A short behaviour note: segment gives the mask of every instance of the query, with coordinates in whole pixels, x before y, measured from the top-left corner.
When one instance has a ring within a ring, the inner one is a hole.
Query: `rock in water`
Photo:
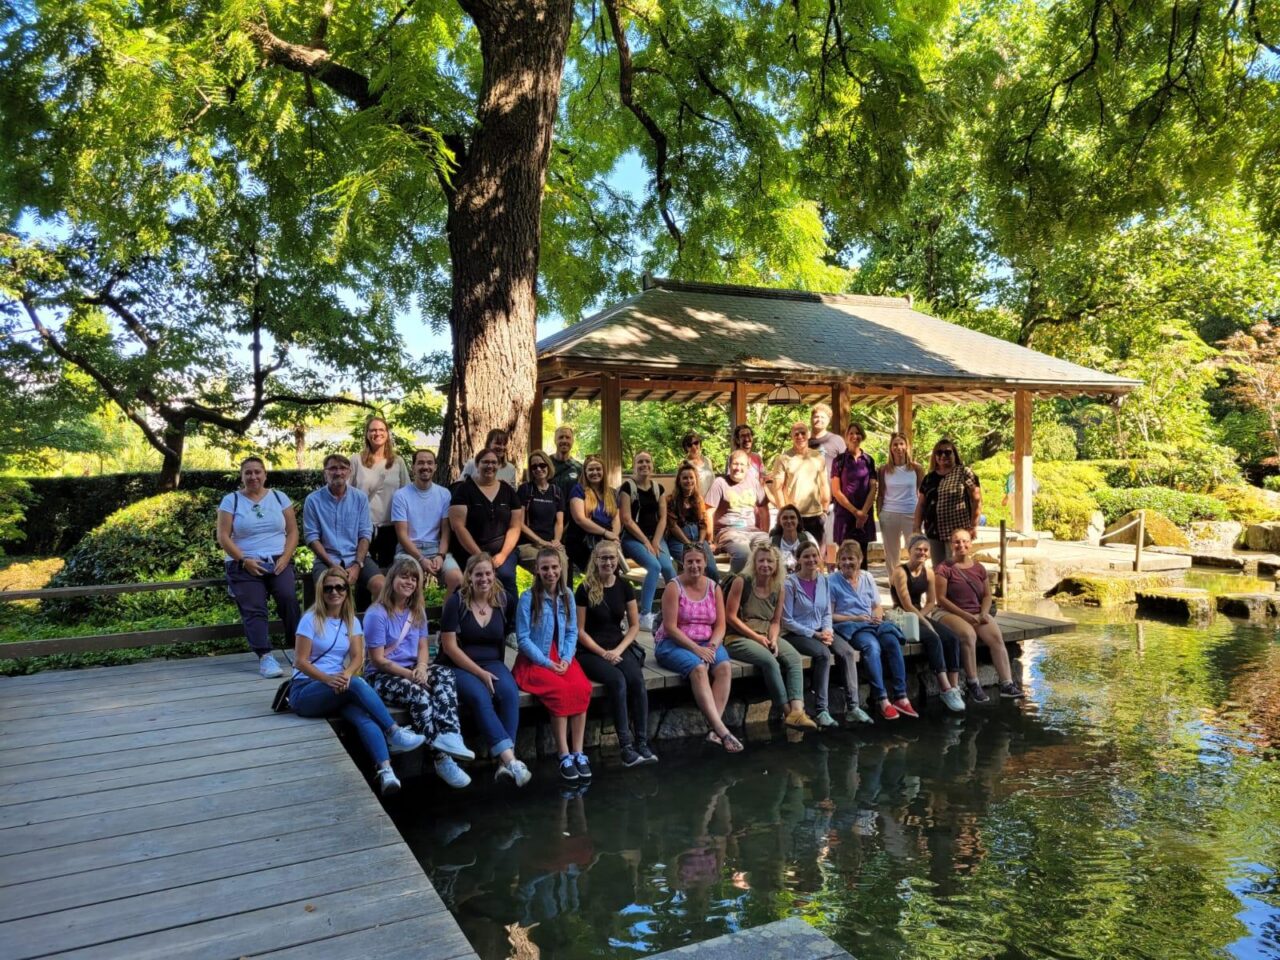
[[[1145,529],[1144,546],[1177,547],[1185,550],[1189,548],[1189,542],[1186,536],[1174,523],[1161,513],[1153,510],[1127,512],[1108,527],[1103,536],[1106,544],[1135,544],[1138,530],[1137,524],[1122,530],[1129,522],[1137,520],[1139,512],[1145,512]],[[1117,533],[1113,535],[1113,531],[1122,531]]]

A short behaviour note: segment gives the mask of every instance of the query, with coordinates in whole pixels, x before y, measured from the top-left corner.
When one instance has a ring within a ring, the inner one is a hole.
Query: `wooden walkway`
[[[42,674],[0,680],[0,958],[288,958],[410,957],[434,960],[475,957],[466,939],[327,722],[273,714],[268,705],[277,683],[258,678],[250,654]]]

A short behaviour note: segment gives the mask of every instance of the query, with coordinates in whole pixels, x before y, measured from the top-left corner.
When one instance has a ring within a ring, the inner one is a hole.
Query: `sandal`
[[[719,739],[726,752],[734,754],[744,751],[743,744],[731,732],[724,737]]]
[[[705,742],[718,746],[722,746],[723,744],[721,738],[712,730],[706,735]]]

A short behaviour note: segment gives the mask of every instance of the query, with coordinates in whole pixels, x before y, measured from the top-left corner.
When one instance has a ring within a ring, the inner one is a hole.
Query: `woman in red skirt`
[[[577,642],[577,619],[574,599],[569,589],[557,549],[543,548],[536,556],[534,585],[519,598],[516,621],[519,653],[512,672],[520,689],[538,698],[550,713],[559,751],[561,777],[566,781],[590,780],[592,772],[583,750],[587,712],[592,690],[591,683],[574,658]]]

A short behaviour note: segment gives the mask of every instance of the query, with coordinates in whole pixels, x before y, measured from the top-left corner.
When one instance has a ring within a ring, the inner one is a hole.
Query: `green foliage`
[[[21,479],[8,477],[0,477],[0,544],[20,542],[26,538],[23,528],[27,508],[34,499],[29,485]],[[4,550],[0,547],[0,556],[4,556]]]
[[[242,652],[244,648],[244,638],[237,637],[203,642],[156,645],[97,652],[64,654],[19,658],[0,658],[0,676],[11,676],[31,674],[47,670],[59,670],[121,665],[155,659],[179,659]],[[171,620],[160,625],[176,626]],[[65,627],[60,635],[67,635]]]
[[[1036,529],[1051,532],[1056,540],[1081,540],[1086,537],[1091,517],[1098,508],[1097,501],[1091,497],[1071,497],[1049,489],[1043,489],[1033,497],[1033,523]]]
[[[1195,520],[1227,520],[1230,516],[1228,509],[1219,500],[1207,495],[1187,493],[1162,487],[1138,487],[1118,490],[1102,489],[1095,491],[1095,497],[1108,523],[1131,511],[1145,509],[1156,511],[1167,517],[1177,526],[1184,527]]]
[[[67,553],[65,567],[51,580],[51,586],[73,586],[222,577],[222,554],[214,539],[215,513],[223,491],[201,488],[160,494],[114,512]],[[101,597],[42,601],[41,613],[62,619],[78,617],[100,621],[181,614],[226,606],[225,590],[180,590]]]
[[[1276,492],[1280,492],[1280,475],[1271,475],[1263,479],[1263,488],[1269,491]]]
[[[1280,495],[1245,484],[1234,484],[1216,488],[1213,492],[1213,497],[1225,506],[1231,518],[1246,525],[1280,520]]]

